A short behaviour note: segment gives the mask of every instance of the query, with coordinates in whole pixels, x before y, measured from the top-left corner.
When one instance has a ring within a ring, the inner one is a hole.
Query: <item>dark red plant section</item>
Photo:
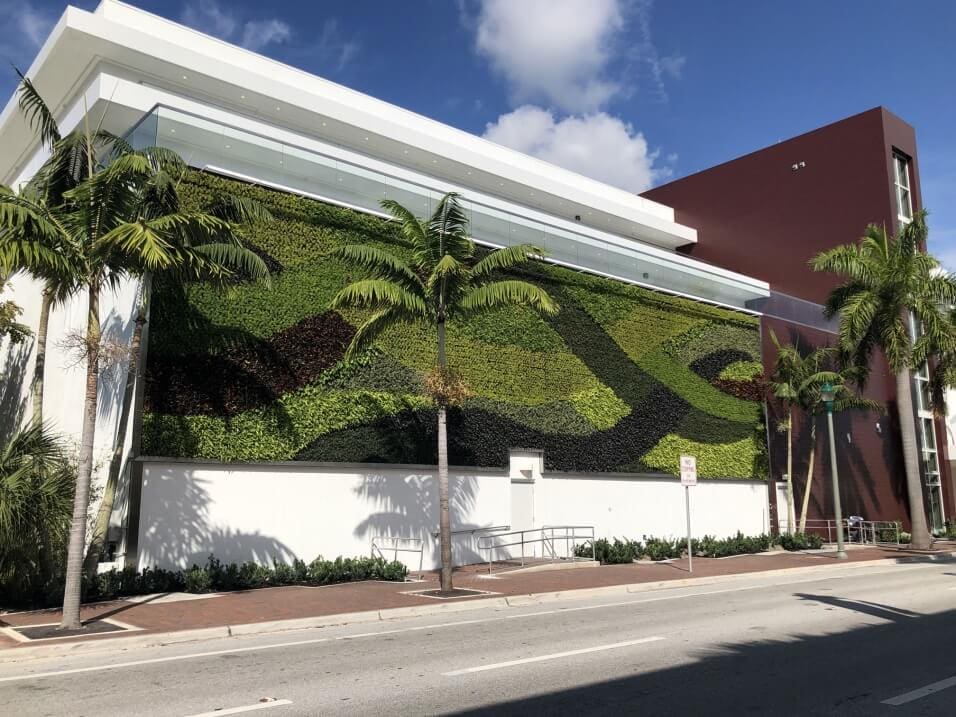
[[[767,391],[767,387],[762,380],[758,379],[745,380],[723,379],[718,378],[711,381],[714,386],[723,392],[741,399],[752,401],[762,401],[766,397]]]
[[[354,334],[354,329],[339,314],[330,311],[301,321],[297,324],[274,335],[267,341],[255,339],[217,354],[191,354],[151,357],[146,372],[146,411],[179,415],[231,415],[272,402],[284,394],[298,389],[314,380],[324,371],[339,362]]]

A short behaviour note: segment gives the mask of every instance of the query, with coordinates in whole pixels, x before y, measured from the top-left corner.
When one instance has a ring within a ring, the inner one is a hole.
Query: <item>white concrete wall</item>
[[[337,467],[301,465],[232,466],[170,462],[144,465],[139,532],[138,566],[183,567],[204,562],[211,552],[224,561],[313,559],[319,555],[326,557],[368,555],[373,536],[416,538],[425,541],[424,566],[427,570],[439,564],[438,546],[432,534],[438,527],[437,482],[429,469],[410,467]],[[469,472],[453,469],[450,477],[452,529],[508,525],[510,520],[510,481],[506,471]],[[455,540],[456,562],[470,563],[482,561],[469,535]],[[417,570],[418,556],[405,555],[405,563]]]
[[[437,488],[432,469],[412,466],[388,466],[280,464],[248,466],[156,461],[144,464],[138,544],[138,566],[183,567],[204,562],[211,552],[224,561],[312,559],[321,554],[326,557],[368,555],[373,535],[423,539],[425,570],[438,566],[437,525]],[[452,469],[452,529],[524,524],[530,519],[536,527],[552,525],[594,525],[596,537],[680,536],[685,533],[684,493],[677,479],[629,475],[596,477],[545,473],[535,480],[511,478],[511,470]],[[739,530],[749,535],[767,531],[767,485],[754,482],[713,481],[691,488],[694,535],[728,536]],[[455,562],[459,564],[483,561],[472,535],[455,537]],[[418,555],[398,554],[411,569],[418,569]],[[529,456],[517,456],[515,463],[525,464]]]
[[[596,537],[640,539],[644,536],[673,537],[686,535],[685,496],[678,478],[648,477],[633,475],[584,475],[545,473],[541,481],[535,483],[535,520],[541,525],[594,525]],[[749,535],[769,532],[768,513],[768,488],[764,482],[715,480],[700,482],[690,489],[692,528],[694,536],[712,535],[725,537],[740,531]]]

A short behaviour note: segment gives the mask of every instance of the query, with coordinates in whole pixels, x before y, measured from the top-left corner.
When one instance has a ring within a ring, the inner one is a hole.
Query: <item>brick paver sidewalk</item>
[[[132,602],[120,600],[83,606],[82,613],[84,621],[109,618],[140,628],[140,632],[56,639],[57,642],[77,640],[107,640],[120,636],[237,625],[298,618],[306,618],[438,603],[433,599],[407,593],[411,591],[437,587],[437,574],[426,572],[423,583],[362,582],[319,587],[291,586],[219,594],[213,597],[172,602]],[[579,589],[759,572],[792,568],[809,567],[838,563],[832,553],[772,553],[719,559],[694,558],[694,574],[687,573],[687,559],[655,564],[643,563],[519,573],[500,573],[493,579],[487,578],[487,566],[469,566],[456,570],[456,587],[468,587],[508,596],[565,591]],[[57,622],[61,616],[57,609],[0,615],[0,626],[23,626]],[[884,548],[858,548],[850,551],[848,562],[855,563],[882,559],[919,556],[913,551]],[[18,642],[0,632],[0,648],[14,649],[28,645],[51,644],[47,641]],[[941,546],[935,553],[951,550],[952,546]]]

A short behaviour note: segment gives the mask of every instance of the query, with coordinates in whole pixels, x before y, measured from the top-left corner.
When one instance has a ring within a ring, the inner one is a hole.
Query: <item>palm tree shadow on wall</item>
[[[2,368],[2,372],[0,380],[0,440],[5,442],[17,429],[21,425],[28,398],[24,391],[28,367],[32,349],[32,341],[26,340],[19,344],[9,347]]]
[[[187,568],[195,564],[204,565],[211,554],[224,563],[251,561],[267,564],[274,560],[290,564],[296,556],[310,561],[314,556],[297,556],[281,540],[256,532],[244,532],[211,524],[209,511],[210,497],[206,480],[199,478],[188,479],[166,475],[154,475],[144,479],[143,497],[148,500],[141,512],[139,551],[141,564],[148,567]]]
[[[434,475],[410,474],[404,476],[380,474],[367,475],[355,490],[356,497],[371,507],[368,517],[360,522],[353,531],[354,536],[370,542],[377,537],[415,539],[423,541],[427,565],[439,562],[440,547],[434,534],[438,529],[439,518],[437,482]],[[450,473],[449,512],[452,530],[467,530],[485,527],[467,520],[473,513],[478,499],[478,485],[476,477]],[[458,566],[485,561],[488,557],[478,552],[476,540],[469,534],[453,536],[453,563]],[[408,553],[399,553],[398,557],[412,566],[415,558]],[[387,550],[382,550],[386,557],[390,557]]]

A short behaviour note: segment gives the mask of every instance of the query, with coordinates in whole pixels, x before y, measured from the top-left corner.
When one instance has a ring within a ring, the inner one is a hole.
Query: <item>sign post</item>
[[[697,473],[696,456],[681,455],[680,460],[680,468],[681,484],[685,490],[685,500],[687,535],[687,545],[689,565],[689,572],[693,572],[692,561],[693,556],[692,549],[692,537],[690,503],[690,494],[689,487],[697,485]]]

